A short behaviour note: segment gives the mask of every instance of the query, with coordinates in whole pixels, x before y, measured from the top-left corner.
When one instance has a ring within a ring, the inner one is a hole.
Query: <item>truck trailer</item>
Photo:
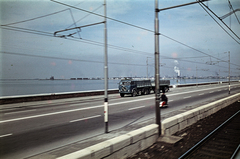
[[[121,97],[124,97],[125,94],[128,94],[132,96],[141,95],[143,95],[150,94],[152,91],[155,92],[155,82],[150,80],[145,80],[127,79],[122,79],[119,83],[119,92]],[[160,80],[159,85],[159,91],[166,92],[168,92],[170,83],[170,80]]]

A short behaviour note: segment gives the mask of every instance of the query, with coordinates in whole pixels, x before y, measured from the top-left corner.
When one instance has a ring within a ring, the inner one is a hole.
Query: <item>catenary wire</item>
[[[222,27],[216,20],[214,17],[213,19],[213,17],[207,10],[207,9],[217,17],[230,31],[239,39],[240,39],[236,34],[236,33],[233,32],[220,18],[210,9],[203,3],[200,2],[199,4],[209,15],[224,31],[234,40],[239,44],[240,44],[240,42],[237,41],[231,34],[227,32],[227,30]]]
[[[217,58],[208,54],[198,50],[183,43],[178,41],[163,34],[159,34],[161,35],[180,44],[190,48],[191,49],[192,49],[199,52],[214,58],[219,60],[221,60]],[[87,10],[80,9],[81,8],[76,8],[76,7],[65,4],[62,5],[66,5],[72,8],[78,9],[85,11]],[[89,13],[97,15],[101,16],[103,16],[92,12],[91,12],[87,11],[87,12],[89,12]],[[139,28],[149,31],[153,32],[153,31],[140,27],[137,28]],[[117,21],[120,22],[123,22],[121,21],[117,20],[112,18],[109,19]],[[38,30],[38,34],[41,35],[42,35],[43,32],[39,32]],[[61,5],[61,2],[59,2],[52,0],[53,1],[57,3],[60,3]],[[125,22],[124,22],[123,23],[128,25],[130,24]],[[131,27],[132,26],[136,27],[135,25],[131,25],[130,23]],[[30,32],[29,32],[27,33],[32,33]],[[224,61],[222,62],[227,62],[225,61]],[[236,65],[235,63],[234,65]],[[239,66],[238,64],[237,66]]]
[[[10,26],[5,26],[2,28],[10,30],[23,32],[28,33],[32,33],[34,34],[48,36],[53,37],[52,34],[52,33],[40,31],[29,29],[22,28]],[[112,45],[108,44],[108,47],[112,49],[115,49],[130,52],[140,54],[147,55],[145,54],[152,55],[152,53],[140,51],[126,48]],[[73,38],[73,39],[68,38],[68,40],[79,42],[90,44],[96,45],[99,46],[104,46],[104,44],[103,43],[90,40],[84,39]],[[191,47],[176,40],[171,38],[174,41],[178,43],[180,43],[185,46],[189,48],[202,53],[208,56],[209,57],[209,56],[210,55],[201,51]],[[160,56],[166,59],[175,59],[177,58],[166,57],[168,56]],[[223,60],[222,60],[218,58],[211,56],[210,57],[212,57],[217,59],[221,62],[228,62]],[[195,63],[195,61],[192,61],[182,60],[187,62],[191,62]],[[230,64],[233,65],[240,66],[232,63]],[[161,34],[164,36],[168,38],[170,38],[165,35]],[[6,28],[4,27],[9,27],[12,29]]]
[[[58,57],[49,56],[37,55],[32,55],[21,53],[12,52],[4,51],[0,51],[0,53],[5,54],[13,55],[24,56],[33,57],[44,58],[61,60],[65,60],[78,61],[83,62],[98,63],[104,63],[103,61],[87,60],[77,59]],[[120,65],[124,65],[139,66],[145,66],[143,67],[147,66],[142,64],[137,64],[121,63],[113,62],[109,62],[109,64]]]
[[[236,14],[230,1],[231,0],[228,0],[229,3],[234,14],[239,24],[240,24],[240,22]]]
[[[11,27],[11,29],[7,28],[3,28],[5,29],[17,31],[20,31],[26,33],[32,33],[34,34],[48,36],[53,37],[52,34],[52,33],[40,31],[29,29],[22,28],[16,27],[8,26],[6,27]],[[135,50],[121,47],[108,44],[108,45],[110,48],[125,51],[140,54],[146,55],[147,54],[152,55],[151,53]],[[90,44],[96,45],[99,46],[103,46],[103,43],[98,42],[90,40],[83,39],[79,39],[78,38],[74,39],[67,39],[69,40]],[[181,60],[182,61],[194,63],[205,64],[207,65],[208,64],[194,61],[185,60],[186,58]],[[166,59],[176,59],[176,58],[169,57],[165,56],[159,56]],[[219,61],[224,62],[228,62],[220,59],[219,59]],[[196,51],[202,52],[196,49],[192,48],[190,48],[195,50]],[[231,65],[233,65],[240,66],[232,63],[231,63]],[[188,45],[185,46],[189,47]],[[204,53],[207,55],[209,54]],[[183,45],[185,45],[184,43]],[[178,59],[179,60],[181,59]]]

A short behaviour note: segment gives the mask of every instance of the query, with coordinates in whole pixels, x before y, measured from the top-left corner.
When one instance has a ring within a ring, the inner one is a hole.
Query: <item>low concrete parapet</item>
[[[104,95],[104,91],[102,90],[97,90],[95,91],[86,91],[72,92],[54,93],[38,94],[28,95],[10,96],[6,96],[0,97],[0,105],[3,104],[7,104],[18,103],[27,102],[38,101],[49,100],[62,99],[67,98],[82,97],[89,96]],[[108,90],[108,94],[118,93],[119,91],[116,89],[110,89],[112,90]]]
[[[158,125],[156,124],[152,124],[147,126],[128,133],[120,136],[100,143],[86,148],[72,153],[58,158],[59,159],[91,159],[89,158],[96,159],[102,158],[107,159],[117,159],[126,158],[149,147],[150,146],[154,143],[155,143],[158,137]]]
[[[233,95],[205,105],[199,107],[188,111],[177,115],[166,119],[162,121],[161,125],[162,135],[166,135],[169,136],[177,132],[182,130],[187,127],[208,116],[213,114],[227,106],[237,101],[238,100],[240,100],[240,93]]]

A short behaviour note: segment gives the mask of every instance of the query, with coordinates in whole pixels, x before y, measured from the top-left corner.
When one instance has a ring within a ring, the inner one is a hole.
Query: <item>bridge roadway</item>
[[[0,158],[25,158],[31,156],[53,149],[102,134],[104,134],[103,97],[102,95],[100,96],[94,96],[64,99],[13,104],[4,105],[0,105]],[[155,98],[154,94],[134,97],[127,96],[122,98],[119,94],[111,94],[109,97],[109,129],[110,133],[115,130],[137,123],[146,121],[150,119],[154,121],[155,115]],[[189,87],[173,88],[167,93],[169,100],[169,107],[161,109],[161,118],[163,119],[173,115],[177,112],[185,111],[187,110],[218,99],[228,96],[228,84],[213,84],[215,85],[193,86]],[[231,84],[231,94],[238,93],[240,92],[240,83],[236,82]]]

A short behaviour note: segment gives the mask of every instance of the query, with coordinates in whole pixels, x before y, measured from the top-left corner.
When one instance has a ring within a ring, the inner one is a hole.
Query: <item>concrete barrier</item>
[[[205,105],[199,107],[188,111],[177,115],[166,119],[162,121],[161,125],[162,135],[166,135],[169,136],[187,127],[208,116],[215,113],[221,109],[233,103],[238,100],[240,100],[240,93],[233,95]]]
[[[123,159],[131,156],[149,147],[157,141],[158,137],[158,125],[154,124],[150,125],[142,128],[117,137],[83,149],[66,155],[58,158],[59,159],[100,159],[98,158],[107,159]],[[162,128],[162,135],[169,136],[185,128],[210,115],[215,113],[219,110],[235,102],[236,101],[240,100],[240,93],[233,95],[217,101],[212,103],[210,103],[178,115],[163,120],[161,124]]]
[[[145,127],[139,129],[120,136],[100,143],[86,148],[67,155],[57,158],[60,159],[98,159],[102,158],[107,159],[117,159],[126,158],[134,154],[147,148],[153,144],[154,143],[155,143],[158,137],[158,125],[154,124],[152,124]]]
[[[104,95],[104,91],[102,90],[96,90],[94,91],[88,91],[70,92],[54,93],[38,94],[26,95],[10,96],[6,96],[0,97],[0,105],[3,104],[7,104],[18,103],[25,102],[38,101],[49,100],[62,99],[67,98],[82,97],[89,96]],[[110,89],[109,91],[108,89],[108,94],[118,93],[119,91],[116,89]]]

